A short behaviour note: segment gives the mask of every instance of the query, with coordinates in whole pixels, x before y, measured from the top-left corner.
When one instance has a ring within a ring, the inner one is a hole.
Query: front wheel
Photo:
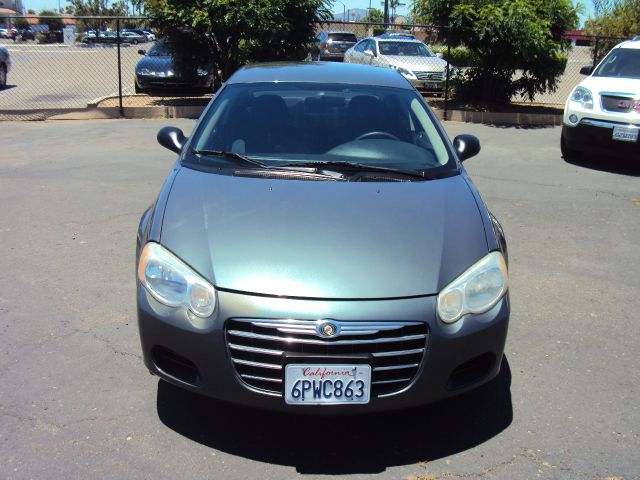
[[[2,89],[6,87],[7,81],[7,68],[5,64],[0,64],[0,89]]]
[[[136,94],[140,94],[145,93],[145,90],[139,86],[136,80],[134,78],[134,90]]]

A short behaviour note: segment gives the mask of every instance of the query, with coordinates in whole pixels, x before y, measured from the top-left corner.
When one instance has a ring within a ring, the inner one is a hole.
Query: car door
[[[344,62],[349,63],[361,63],[361,59],[362,53],[364,49],[364,46],[368,40],[364,39],[357,43],[354,47],[350,49],[345,53]]]
[[[375,65],[375,62],[377,53],[376,48],[376,42],[372,39],[368,39],[365,44],[363,49],[362,58],[362,63],[370,65]],[[369,51],[373,53],[373,56],[368,55],[363,52]]]

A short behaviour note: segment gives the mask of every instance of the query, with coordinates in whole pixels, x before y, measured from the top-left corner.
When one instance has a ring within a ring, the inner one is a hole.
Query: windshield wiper
[[[311,167],[319,169],[322,169],[326,167],[332,168],[333,167],[346,170],[361,171],[393,173],[428,180],[436,178],[428,175],[424,171],[414,170],[406,170],[380,166],[342,161],[320,161],[316,162],[294,162],[280,166],[299,167]]]
[[[192,150],[191,154],[192,153],[198,155],[213,156],[242,163],[246,165],[254,166],[267,169],[270,168],[268,165],[258,160],[250,158],[238,153],[232,152],[213,150]]]

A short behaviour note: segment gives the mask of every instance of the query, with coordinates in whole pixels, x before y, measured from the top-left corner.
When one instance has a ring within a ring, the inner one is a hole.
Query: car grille
[[[411,384],[419,369],[429,345],[429,328],[424,322],[385,321],[381,322],[339,321],[331,320],[339,329],[340,335],[332,339],[320,337],[316,332],[317,320],[236,319],[226,321],[226,341],[234,368],[246,386],[266,394],[282,396],[284,379],[284,362],[286,354],[306,354],[313,355],[311,363],[321,364],[325,357],[329,363],[337,356],[354,355],[368,356],[372,369],[372,395],[383,396],[400,392]],[[295,363],[303,363],[304,359],[296,359]]]
[[[424,80],[441,81],[445,79],[445,73],[443,72],[435,72],[417,71],[413,71],[414,75],[420,80]]]
[[[602,109],[609,112],[620,113],[626,113],[631,111],[634,107],[634,102],[633,98],[624,96],[610,95],[601,95],[601,101]]]

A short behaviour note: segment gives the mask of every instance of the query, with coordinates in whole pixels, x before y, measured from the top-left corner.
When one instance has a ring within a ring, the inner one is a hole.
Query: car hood
[[[382,57],[391,65],[404,68],[410,71],[444,72],[446,68],[447,62],[444,60],[437,57],[413,56],[394,56],[388,55]]]
[[[391,298],[434,294],[487,253],[487,242],[478,207],[463,175],[430,181],[386,183],[278,180],[220,175],[183,168],[177,174],[168,199],[163,220],[160,242],[191,266],[218,288],[276,296],[337,299]]]
[[[589,76],[581,82],[581,85],[589,89],[595,94],[603,92],[611,92],[628,93],[636,95],[640,95],[640,79],[621,78],[613,77],[597,77]]]
[[[146,68],[152,71],[159,72],[165,72],[169,70],[173,69],[173,57],[169,56],[145,56],[136,64],[136,70],[142,68]]]

